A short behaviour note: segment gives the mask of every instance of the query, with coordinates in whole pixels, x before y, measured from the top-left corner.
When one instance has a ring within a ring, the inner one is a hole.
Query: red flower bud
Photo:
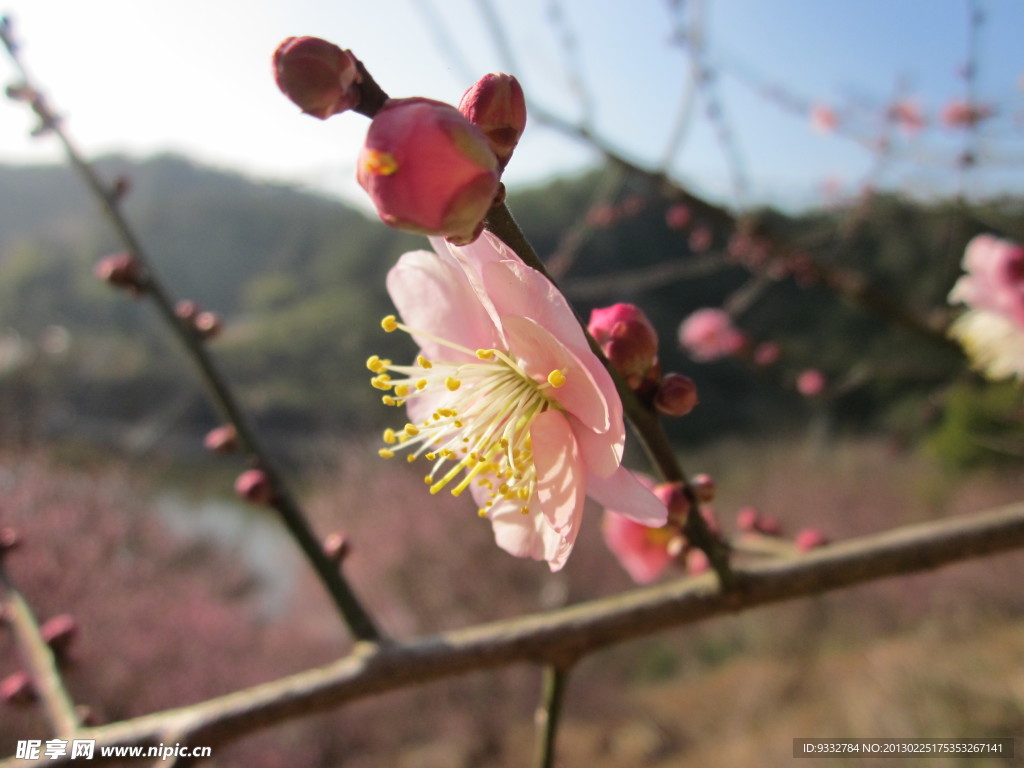
[[[237,431],[233,425],[227,424],[216,428],[207,433],[204,439],[204,447],[208,450],[217,453],[229,453],[234,451],[237,446]]]
[[[655,329],[641,309],[631,304],[619,303],[606,308],[592,310],[588,330],[600,346],[614,368],[624,376],[632,389],[639,389],[647,373],[657,362],[657,349],[658,341]]]
[[[71,645],[77,636],[78,632],[78,624],[70,614],[60,614],[49,619],[41,626],[40,631],[43,639],[50,647],[59,662],[67,661],[67,655]]]
[[[142,269],[140,263],[134,254],[125,252],[112,255],[103,258],[97,263],[94,271],[97,276],[114,287],[125,289],[135,293],[142,291]]]
[[[458,109],[467,119],[481,130],[489,142],[502,170],[506,166],[525,128],[527,116],[524,93],[516,78],[510,75],[490,73],[484,76],[467,90],[460,101]]]
[[[798,550],[805,552],[811,549],[824,546],[830,542],[827,537],[821,530],[814,528],[807,528],[800,531],[795,538],[795,545]]]
[[[451,105],[423,98],[389,100],[373,119],[357,167],[357,180],[370,196],[382,220],[392,227],[422,234],[444,236],[456,244],[466,244],[476,239],[482,229],[482,221],[493,203],[499,188],[497,160],[483,134]]]
[[[689,413],[699,403],[696,384],[690,377],[676,373],[669,373],[662,378],[655,393],[654,404],[659,412],[668,416],[680,417]]]
[[[266,472],[259,469],[250,469],[239,475],[235,482],[235,488],[236,494],[249,503],[260,505],[269,505],[273,499],[274,492]]]
[[[25,671],[17,671],[0,680],[0,698],[11,705],[27,705],[37,700],[37,692],[30,676]]]
[[[349,50],[343,50],[334,44],[316,37],[303,36],[286,38],[278,47],[273,56],[274,73],[276,82],[281,91],[305,113],[323,119],[358,106],[361,94],[358,86],[362,79],[357,66],[357,60]]]

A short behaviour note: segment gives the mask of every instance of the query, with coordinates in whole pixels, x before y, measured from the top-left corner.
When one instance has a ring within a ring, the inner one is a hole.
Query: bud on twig
[[[699,403],[696,384],[690,377],[676,373],[669,373],[664,376],[659,383],[655,394],[654,405],[659,412],[668,416],[679,417],[687,415]]]
[[[0,680],[0,699],[11,705],[22,706],[30,704],[36,701],[38,697],[36,689],[29,674],[23,671],[17,671]]]
[[[316,37],[303,36],[286,38],[279,46],[273,56],[275,81],[282,92],[306,114],[322,119],[358,107],[361,95],[358,84],[362,81],[355,56],[348,50],[343,50],[334,44]]]
[[[105,257],[98,262],[94,271],[98,277],[114,287],[124,289],[136,295],[144,291],[141,263],[133,253],[123,252]]]
[[[601,347],[612,366],[623,375],[631,389],[637,390],[643,385],[646,377],[657,364],[657,354],[658,340],[656,331],[644,312],[633,304],[619,303],[608,307],[592,310],[587,329]]]
[[[49,619],[41,626],[40,631],[44,640],[50,647],[59,665],[67,663],[70,648],[78,633],[78,624],[70,614],[60,614]]]
[[[345,534],[338,532],[333,532],[324,539],[323,548],[324,554],[331,560],[340,564],[350,554],[351,546],[348,538]]]
[[[498,161],[499,168],[505,168],[525,128],[527,118],[525,97],[521,86],[513,75],[491,73],[484,76],[466,91],[460,101],[458,109],[468,120],[479,128],[487,139]]]
[[[493,204],[500,187],[497,160],[484,134],[452,106],[425,98],[389,99],[373,119],[357,163],[357,179],[372,200],[382,221],[395,228],[422,234],[443,236],[456,244],[468,244],[477,238],[482,230],[484,217]]]
[[[260,469],[250,469],[240,474],[235,482],[235,490],[237,495],[249,503],[256,505],[268,505],[273,501],[274,493],[267,473]]]
[[[226,424],[216,428],[208,432],[204,439],[204,447],[208,450],[217,453],[232,453],[237,447],[237,432],[234,426],[230,424]]]

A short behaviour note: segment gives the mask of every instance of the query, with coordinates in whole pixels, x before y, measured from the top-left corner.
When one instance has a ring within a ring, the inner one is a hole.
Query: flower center
[[[378,452],[384,458],[393,458],[398,450],[407,450],[407,460],[411,463],[422,456],[433,465],[424,479],[433,495],[453,483],[450,493],[457,497],[473,482],[489,491],[488,499],[478,512],[483,518],[499,501],[512,501],[526,514],[537,483],[529,428],[537,415],[558,405],[550,396],[550,391],[566,384],[565,370],[555,369],[541,383],[528,375],[514,355],[498,349],[473,350],[399,323],[393,315],[383,318],[382,327],[389,332],[399,329],[475,358],[471,363],[428,359],[421,354],[414,365],[396,365],[375,355],[369,358],[366,365],[374,374],[371,385],[388,393],[381,398],[386,405],[401,406],[418,398],[429,398],[435,410],[419,424],[407,423],[402,430],[388,429],[382,434],[386,446]]]

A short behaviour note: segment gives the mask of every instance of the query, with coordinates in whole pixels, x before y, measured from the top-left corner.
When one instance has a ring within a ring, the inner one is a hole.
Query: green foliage
[[[946,394],[940,422],[928,439],[927,445],[930,452],[945,463],[953,467],[964,469],[997,463],[1019,462],[1024,455],[1024,400],[1020,387],[1015,382],[987,383],[972,379],[952,385]]]

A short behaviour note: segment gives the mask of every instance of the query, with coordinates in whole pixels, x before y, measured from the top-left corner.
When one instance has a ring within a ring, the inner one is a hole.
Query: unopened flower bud
[[[826,383],[824,375],[815,368],[803,370],[797,377],[795,384],[797,391],[806,397],[815,397],[823,393],[825,389]]]
[[[338,532],[334,532],[325,537],[323,544],[323,550],[325,555],[334,562],[340,563],[350,554],[351,546],[348,538],[345,534]]]
[[[78,633],[78,624],[70,614],[60,614],[49,619],[40,628],[42,638],[50,647],[59,663],[66,662],[69,650]]]
[[[683,230],[689,225],[692,219],[692,215],[688,206],[683,203],[676,203],[668,208],[665,213],[666,225],[672,229]]]
[[[21,537],[15,528],[11,527],[0,528],[0,557],[6,553],[15,549],[21,544]]]
[[[699,401],[695,382],[690,377],[677,373],[669,373],[664,376],[659,383],[655,395],[654,404],[659,412],[668,416],[681,417],[692,411]]]
[[[760,515],[757,509],[753,507],[744,507],[738,511],[736,518],[736,525],[739,530],[750,533],[757,532]]]
[[[269,505],[273,499],[274,493],[267,473],[260,469],[251,469],[242,473],[236,478],[235,487],[236,494],[246,501],[256,505]]]
[[[781,348],[776,342],[770,341],[766,341],[758,344],[753,351],[753,360],[756,365],[764,367],[772,365],[778,361],[781,355]]]
[[[212,452],[219,453],[229,453],[234,451],[237,447],[237,432],[235,427],[229,423],[210,430],[204,438],[204,448]]]
[[[686,519],[691,507],[690,501],[681,482],[660,484],[653,488],[653,492],[665,506],[668,511],[668,523],[681,527],[685,524]]]
[[[527,117],[525,99],[522,87],[513,75],[491,73],[484,76],[467,90],[460,101],[458,109],[467,119],[481,130],[487,139],[502,169],[506,166],[520,137],[524,131]]]
[[[803,552],[829,544],[829,538],[821,531],[815,528],[807,528],[802,530],[796,535],[794,543],[797,549]]]
[[[710,567],[710,562],[703,551],[694,548],[689,551],[686,558],[686,568],[689,573],[693,575],[698,575],[707,572]]]
[[[105,257],[97,263],[94,271],[97,276],[114,287],[125,289],[138,294],[142,289],[142,269],[140,263],[133,253],[124,252]]]
[[[213,312],[205,311],[201,311],[195,317],[193,321],[193,325],[197,333],[205,339],[209,339],[213,338],[219,334],[222,328],[222,323],[219,316]]]
[[[587,329],[601,347],[612,366],[621,373],[632,389],[638,389],[649,371],[657,362],[657,352],[658,340],[656,331],[644,312],[633,304],[620,303],[608,307],[592,310]]]
[[[197,303],[191,300],[179,300],[175,306],[175,313],[178,318],[187,323],[191,324],[199,312],[199,307]]]
[[[698,501],[703,502],[708,502],[713,500],[715,496],[716,488],[713,478],[707,474],[698,474],[693,477],[691,481],[691,486]]]
[[[37,700],[37,692],[30,675],[22,670],[9,675],[0,682],[0,699],[11,705],[27,705]]]
[[[381,219],[389,226],[421,234],[445,236],[453,244],[469,244],[480,234],[484,217],[492,206],[499,187],[498,162],[485,136],[454,107],[440,102],[422,98],[388,100],[373,119],[357,164],[357,180],[370,196]]]
[[[334,44],[316,37],[303,36],[286,38],[278,47],[273,56],[274,73],[276,82],[281,91],[306,114],[323,119],[358,106],[361,94],[358,86],[362,79],[357,66],[357,58],[348,50],[343,50]]]

